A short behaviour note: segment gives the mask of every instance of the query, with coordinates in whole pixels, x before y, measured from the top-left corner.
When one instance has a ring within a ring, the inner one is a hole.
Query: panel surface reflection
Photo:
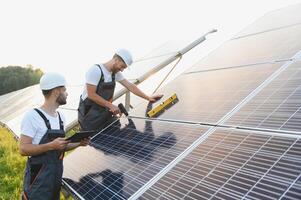
[[[197,125],[191,125],[175,123],[145,120],[143,119],[130,119],[122,118],[107,129],[93,138],[90,146],[77,149],[65,158],[64,165],[65,169],[64,176],[64,180],[67,185],[73,188],[82,197],[86,199],[126,199],[134,193],[174,159],[189,146],[207,130]],[[148,105],[148,110],[152,108]]]
[[[268,77],[281,66],[281,63],[277,64],[270,64],[258,65],[240,68],[231,69],[197,73],[182,75],[170,83],[159,91],[157,92],[164,94],[163,100],[156,104],[160,103],[165,99],[166,99],[174,93],[177,94],[179,101],[167,110],[161,114],[158,118],[171,119],[184,121],[188,121],[208,123],[216,123],[254,90]],[[130,115],[137,116],[144,116],[144,111],[147,105],[144,103],[130,112]]]

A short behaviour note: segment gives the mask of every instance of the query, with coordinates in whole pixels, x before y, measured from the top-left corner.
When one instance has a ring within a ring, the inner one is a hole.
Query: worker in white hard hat
[[[115,116],[121,114],[121,112],[117,106],[112,103],[115,86],[115,82],[117,81],[125,87],[131,92],[138,96],[147,100],[151,102],[154,102],[161,98],[164,95],[155,95],[149,96],[140,90],[136,85],[131,83],[123,76],[122,71],[131,65],[133,61],[132,55],[128,50],[124,49],[118,49],[115,53],[111,59],[103,64],[96,64],[90,67],[86,74],[85,81],[85,85],[84,90],[80,98],[80,102],[78,112],[78,120],[82,130],[93,130],[98,131],[100,130],[115,120]]]
[[[40,87],[44,96],[44,103],[38,108],[32,109],[27,112],[24,117],[21,124],[20,149],[19,148],[21,156],[28,156],[24,177],[22,199],[32,199],[55,200],[59,200],[63,169],[63,162],[64,152],[75,148],[79,146],[85,146],[89,144],[89,139],[84,139],[77,143],[69,143],[65,138],[65,129],[64,131],[65,118],[61,112],[60,114],[57,110],[60,105],[66,104],[66,100],[68,95],[66,91],[66,83],[65,79],[62,75],[55,73],[45,73],[40,80]]]

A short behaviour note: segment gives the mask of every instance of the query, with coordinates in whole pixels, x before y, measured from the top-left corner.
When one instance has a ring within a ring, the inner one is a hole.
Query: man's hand
[[[85,138],[80,141],[80,145],[78,146],[86,146],[90,144],[90,138]]]
[[[152,104],[153,103],[157,101],[163,97],[163,95],[161,94],[156,94],[158,95],[154,95],[150,97],[149,96],[149,100]]]
[[[118,107],[112,104],[111,104],[109,108],[109,111],[112,112],[113,115],[121,114],[121,112]]]
[[[52,150],[62,150],[66,149],[67,145],[68,145],[69,141],[65,140],[65,138],[59,138],[61,137],[57,138],[51,142],[50,141],[51,149]]]

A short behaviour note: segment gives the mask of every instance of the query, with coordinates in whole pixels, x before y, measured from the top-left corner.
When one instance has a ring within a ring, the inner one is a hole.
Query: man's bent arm
[[[128,90],[136,95],[149,101],[150,99],[150,97],[143,92],[134,84],[130,82],[126,79],[123,80],[119,82],[121,83],[121,84],[128,89]]]
[[[57,149],[60,150],[64,149],[68,143],[68,141],[65,141],[64,138],[58,138],[51,142],[43,144],[32,144],[32,138],[28,136],[21,134],[20,140],[20,144],[19,151],[22,156],[32,156],[41,154],[48,151]]]

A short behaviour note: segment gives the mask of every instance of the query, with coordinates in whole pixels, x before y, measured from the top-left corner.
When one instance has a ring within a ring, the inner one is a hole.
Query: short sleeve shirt
[[[33,109],[30,109],[25,115],[21,123],[21,134],[28,136],[32,138],[32,143],[35,144],[39,144],[42,138],[46,133],[47,132],[47,128],[45,123],[42,117]],[[59,116],[54,117],[50,115],[49,115],[41,109],[39,109],[45,116],[49,121],[50,123],[51,129],[60,129]],[[62,120],[65,125],[66,121],[64,116],[60,111],[60,115]]]
[[[112,80],[112,72],[108,71],[106,67],[102,64],[99,64],[102,70],[102,72],[101,71],[97,65],[94,65],[90,67],[86,73],[85,78],[85,83],[97,86],[101,77],[102,74],[100,73],[104,72],[103,73],[104,82],[111,82]],[[115,80],[119,82],[125,79],[122,73],[121,72],[117,72],[115,75]],[[82,98],[84,101],[87,97],[87,88],[85,84],[84,89],[84,90],[82,94]]]

